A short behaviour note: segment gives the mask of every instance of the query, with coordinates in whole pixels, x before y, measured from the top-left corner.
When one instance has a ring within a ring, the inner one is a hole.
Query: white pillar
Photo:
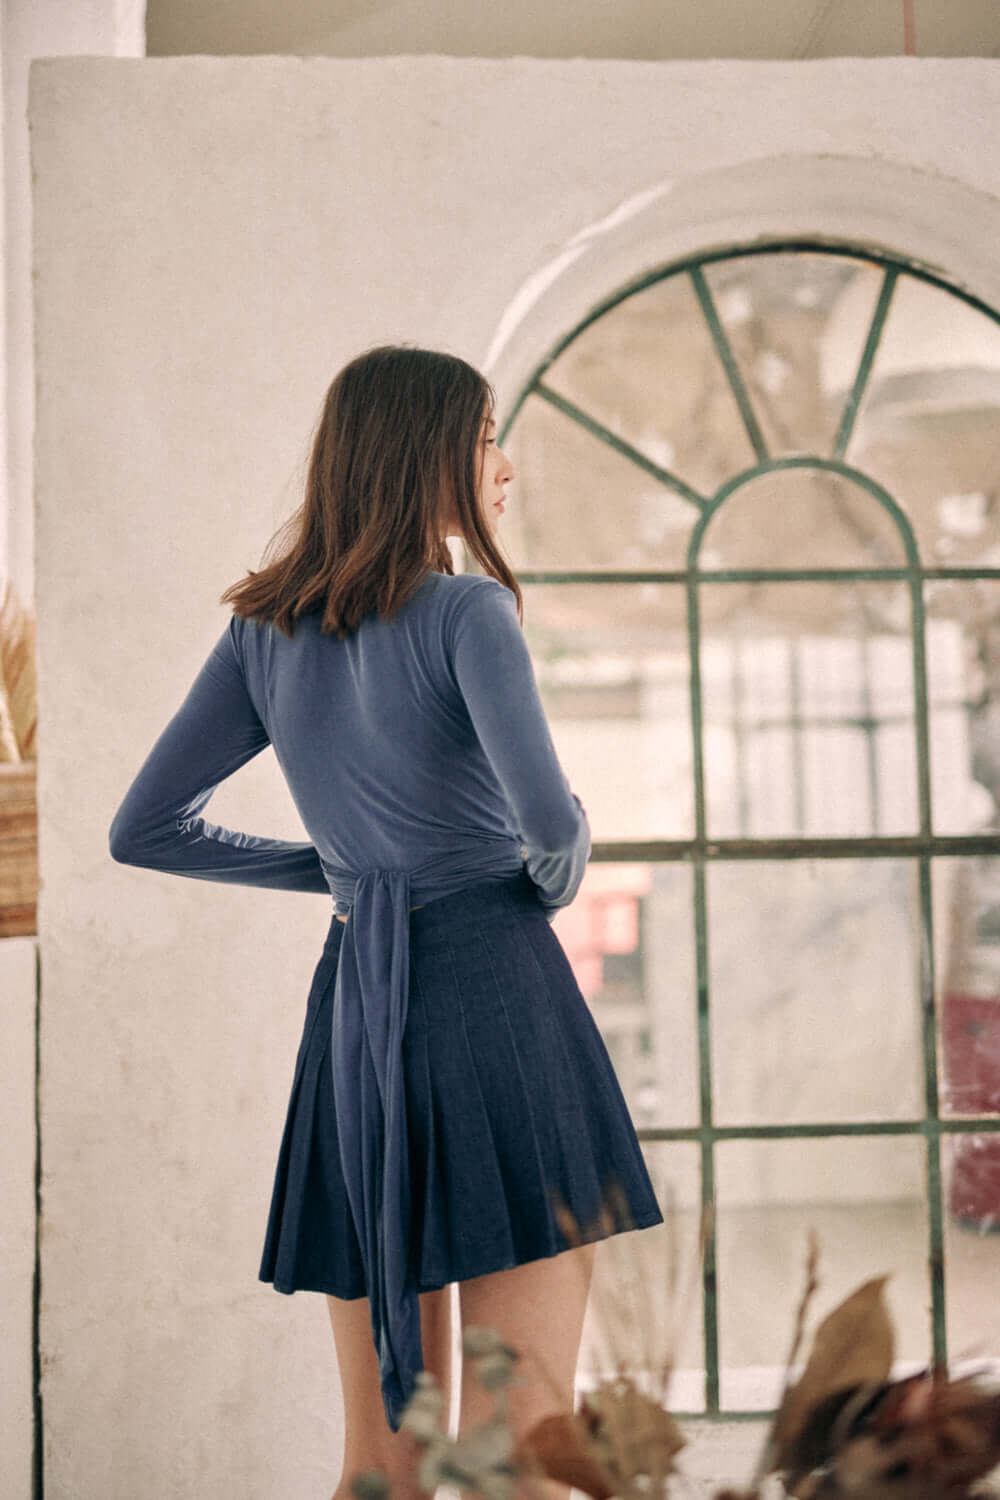
[[[0,10],[0,282],[4,288],[0,308],[0,584],[9,575],[24,603],[34,600],[33,426],[34,402],[31,188],[27,110],[29,64],[35,57],[85,54],[143,57],[145,49],[145,0],[5,0]],[[31,1495],[34,1445],[33,1285],[35,1261],[35,988],[36,940],[23,937],[0,939],[0,1054],[5,1060],[5,1084],[0,1097],[0,1311],[5,1347],[0,1378],[0,1494],[15,1500]]]
[[[0,1367],[0,1494],[12,1497],[30,1496],[34,1434],[33,1397],[33,1286],[35,1259],[35,1086],[36,943],[32,937],[13,937],[0,940],[0,1054],[4,1061],[4,1085],[0,1092],[0,1297],[0,1325],[4,1332],[4,1352]]]
[[[31,193],[27,118],[28,72],[32,58],[70,55],[143,56],[145,52],[145,0],[6,0],[2,7],[2,161],[0,167],[2,210],[0,272],[3,276],[4,304],[0,312],[0,413],[0,577],[9,573],[23,601],[34,597],[32,446],[34,414],[31,247]]]

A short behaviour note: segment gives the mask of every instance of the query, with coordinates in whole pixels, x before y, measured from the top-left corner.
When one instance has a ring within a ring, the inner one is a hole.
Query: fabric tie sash
[[[321,859],[330,894],[352,908],[341,941],[334,990],[331,1048],[334,1096],[343,1176],[362,1257],[385,1410],[390,1428],[395,1432],[423,1365],[417,1273],[412,1267],[410,1177],[402,1045],[408,1010],[411,905],[422,906],[484,880],[509,879],[522,871],[523,855],[519,841],[513,837],[499,845],[488,841],[459,851],[455,849],[412,870],[374,868],[359,872]]]
[[[369,870],[357,879],[340,949],[334,992],[331,1053],[336,1114],[344,1179],[362,1254],[387,1421],[395,1432],[423,1365],[417,1283],[410,1265],[411,1210],[402,1043],[408,1008],[410,876],[399,870]]]

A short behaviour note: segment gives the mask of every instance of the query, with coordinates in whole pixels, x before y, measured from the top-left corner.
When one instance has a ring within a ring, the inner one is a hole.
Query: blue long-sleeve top
[[[198,878],[333,895],[336,911],[348,914],[336,974],[331,1057],[344,1174],[365,1268],[388,1422],[394,1429],[422,1364],[417,1291],[408,1260],[410,1214],[401,1047],[407,1009],[409,910],[481,880],[528,871],[549,918],[576,895],[591,848],[588,822],[562,771],[550,735],[511,592],[491,578],[431,572],[392,622],[370,615],[343,640],[321,630],[318,612],[298,618],[291,640],[271,624],[232,616],[182,702],[142,764],[110,824],[110,852],[116,861]],[[208,823],[201,815],[217,785],[271,743],[309,838],[303,843],[239,832]]]

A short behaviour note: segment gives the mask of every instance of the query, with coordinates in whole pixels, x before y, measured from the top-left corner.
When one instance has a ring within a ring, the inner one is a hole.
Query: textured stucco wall
[[[2,190],[3,243],[0,249],[0,265],[5,293],[0,315],[0,381],[5,389],[0,420],[0,570],[9,574],[22,598],[30,602],[33,594],[32,438],[34,407],[31,259],[32,252],[31,197],[27,111],[30,62],[33,58],[83,55],[142,56],[145,38],[145,0],[21,0],[6,0],[0,9],[0,46],[2,50]]]
[[[31,1485],[33,1440],[33,1281],[35,1265],[35,1110],[36,944],[33,936],[0,939],[0,1056],[3,1060],[3,1085],[0,1089],[0,1328],[3,1332],[3,1347],[0,1363],[0,1494],[13,1497],[28,1496]]]
[[[32,437],[34,410],[31,196],[27,110],[30,62],[36,56],[91,54],[138,55],[143,51],[145,0],[37,0],[8,0],[0,9],[0,222],[0,392],[0,579],[9,578],[24,603],[34,602]],[[0,1376],[0,1495],[20,1498],[31,1494],[34,1438],[33,1278],[35,1257],[35,1143],[36,945],[33,938],[0,939],[0,1053],[4,1070],[0,1117],[0,1327],[4,1331]]]
[[[956,195],[971,219],[957,238],[973,246],[999,210],[1000,147],[984,128],[1000,104],[997,63],[888,61],[750,65],[447,60],[433,58],[349,61],[295,58],[41,61],[32,71],[38,403],[36,464],[41,678],[43,1330],[47,1500],[328,1494],[339,1440],[336,1377],[322,1303],[302,1294],[287,1302],[255,1281],[266,1203],[308,982],[329,916],[326,901],[155,876],[110,863],[106,827],[129,776],[184,692],[226,617],[215,601],[296,502],[310,429],[331,373],[362,345],[402,337],[484,359],[515,296],[585,230],[655,184],[676,180],[688,215],[676,244],[697,235],[698,173],[753,181],[754,162],[790,163],[808,180],[810,159],[835,157]],[[209,816],[263,833],[301,834],[269,751],[215,796]],[[670,250],[669,223],[606,266],[609,282]],[[497,370],[517,368],[532,345],[530,315],[496,351]],[[583,298],[602,274],[594,241],[572,295]],[[771,222],[803,216],[795,198],[771,205]]]

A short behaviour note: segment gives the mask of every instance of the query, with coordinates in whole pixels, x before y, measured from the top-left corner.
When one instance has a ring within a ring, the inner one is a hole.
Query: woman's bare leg
[[[342,1473],[333,1500],[348,1500],[351,1478],[359,1472],[378,1468],[391,1479],[394,1500],[411,1500],[419,1494],[414,1478],[414,1461],[420,1450],[407,1433],[392,1433],[386,1420],[372,1332],[369,1303],[366,1297],[347,1301],[327,1297],[339,1365],[345,1421],[345,1447]],[[433,1375],[448,1400],[450,1385],[451,1342],[449,1288],[420,1296],[421,1331],[425,1368]]]
[[[508,1389],[508,1415],[515,1440],[520,1441],[540,1419],[548,1414],[573,1410],[574,1381],[585,1312],[592,1274],[595,1246],[589,1245],[458,1284],[462,1327],[479,1326],[495,1329],[507,1344],[518,1352],[517,1382]],[[495,1407],[493,1397],[476,1383],[468,1361],[464,1363],[462,1384],[460,1430],[487,1420]],[[563,1486],[550,1485],[545,1487],[554,1497],[568,1493]]]

